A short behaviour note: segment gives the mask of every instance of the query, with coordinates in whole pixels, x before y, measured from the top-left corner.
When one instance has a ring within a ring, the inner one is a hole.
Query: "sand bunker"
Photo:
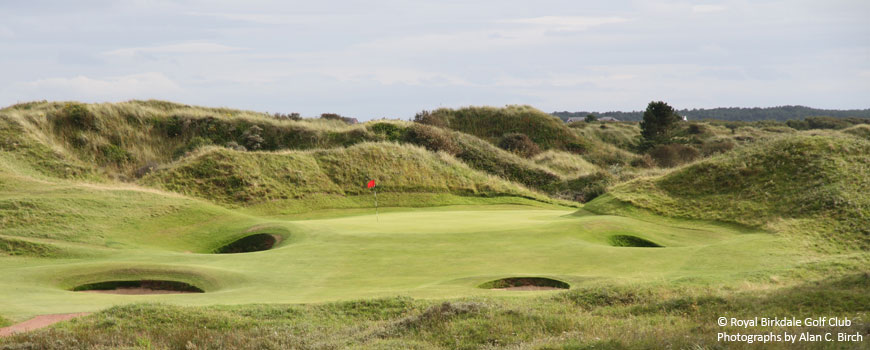
[[[136,281],[109,281],[82,285],[74,288],[73,291],[81,292],[129,295],[173,294],[188,293],[205,293],[202,289],[184,282],[160,280],[138,280]]]
[[[479,288],[499,290],[522,291],[535,291],[552,290],[569,289],[570,285],[562,281],[548,278],[538,277],[511,277],[487,282],[479,286]]]
[[[278,243],[279,243],[282,237],[274,234],[261,233],[244,237],[221,247],[215,250],[215,253],[222,254],[244,253],[262,251],[271,249]]]
[[[37,316],[31,319],[8,327],[0,328],[0,337],[8,336],[19,333],[46,327],[55,323],[90,314],[86,312],[84,313],[52,314]]]
[[[613,246],[618,247],[646,247],[646,248],[663,247],[656,243],[639,237],[628,235],[613,235],[608,238],[608,242]]]

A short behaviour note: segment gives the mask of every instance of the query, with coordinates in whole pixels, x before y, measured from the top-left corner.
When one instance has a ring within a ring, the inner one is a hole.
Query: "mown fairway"
[[[478,295],[532,295],[551,292],[524,292],[479,289],[479,284],[499,278],[538,276],[550,277],[570,283],[573,288],[592,283],[668,282],[701,284],[743,280],[759,272],[774,273],[798,262],[785,241],[772,234],[688,221],[637,219],[588,213],[571,208],[512,205],[481,205],[410,209],[392,208],[382,211],[378,219],[370,210],[328,211],[306,215],[311,219],[245,217],[237,222],[204,223],[189,227],[190,233],[158,234],[137,238],[118,228],[118,249],[70,243],[68,247],[88,256],[71,259],[5,257],[0,272],[0,306],[5,316],[20,320],[36,314],[95,311],[114,305],[148,301],[185,305],[317,302],[403,295],[418,298],[448,298]],[[67,290],[79,284],[124,279],[168,279],[188,282],[206,290],[204,294],[148,295],[122,295],[82,293]],[[226,242],[226,237],[241,237],[247,231],[280,234],[284,239],[273,250],[236,254],[206,254]],[[660,244],[663,248],[613,247],[607,239],[614,235],[632,235]],[[207,240],[204,230],[222,231],[223,241],[185,243],[190,235]]]

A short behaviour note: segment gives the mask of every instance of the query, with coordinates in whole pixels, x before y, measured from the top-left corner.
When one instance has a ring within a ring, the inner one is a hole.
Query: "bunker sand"
[[[52,314],[40,315],[28,320],[8,327],[0,328],[0,337],[4,337],[19,333],[46,327],[59,322],[79,317],[85,316],[91,314],[88,312],[84,312],[80,313]]]

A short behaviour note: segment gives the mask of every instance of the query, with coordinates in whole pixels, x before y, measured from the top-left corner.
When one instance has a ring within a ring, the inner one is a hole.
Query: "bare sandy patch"
[[[54,314],[40,315],[28,320],[8,327],[0,328],[0,337],[9,336],[18,333],[25,332],[49,326],[55,323],[83,316],[89,315],[89,312],[84,312],[80,313]]]

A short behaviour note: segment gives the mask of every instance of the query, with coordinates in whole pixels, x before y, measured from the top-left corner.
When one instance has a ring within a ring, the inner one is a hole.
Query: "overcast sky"
[[[798,104],[821,108],[870,108],[870,0],[706,1],[516,1],[512,0],[364,1],[25,1],[3,0],[0,5],[0,106],[31,100],[76,100],[95,102],[154,98],[199,105],[220,106],[272,112],[298,112],[310,117],[327,111],[366,119],[384,117],[409,118],[417,111],[445,106],[529,104],[546,111],[577,111],[642,110],[650,100],[663,100],[678,108],[733,106],[756,107]]]

